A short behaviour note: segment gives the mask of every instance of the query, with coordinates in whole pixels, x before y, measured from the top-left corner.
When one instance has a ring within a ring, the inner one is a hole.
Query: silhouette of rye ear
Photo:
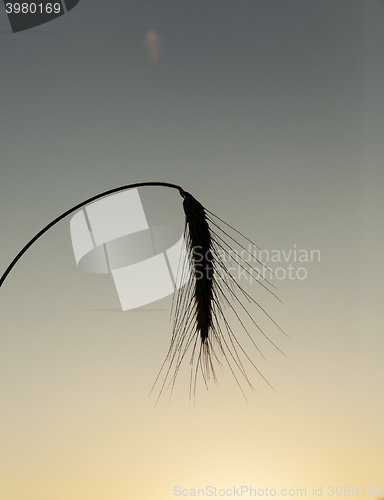
[[[267,269],[258,259],[226,231],[232,231],[260,250],[255,244],[241,233],[208,210],[180,186],[174,184],[161,182],[142,182],[123,186],[106,191],[90,198],[66,211],[46,226],[30,240],[16,256],[0,278],[0,288],[10,272],[23,255],[43,234],[60,221],[75,211],[92,202],[109,195],[129,189],[151,186],[158,186],[177,189],[182,197],[185,220],[184,238],[187,245],[187,262],[180,262],[178,278],[187,283],[175,293],[172,308],[174,312],[174,322],[170,348],[152,388],[153,390],[164,368],[169,364],[156,402],[161,395],[173,366],[174,371],[170,379],[172,393],[177,375],[186,353],[191,350],[190,397],[195,394],[198,370],[200,370],[206,387],[211,376],[217,384],[214,362],[221,366],[218,353],[224,358],[242,393],[246,397],[234,370],[239,372],[253,391],[252,386],[245,371],[241,357],[245,358],[267,383],[272,387],[261,373],[242,347],[224,313],[223,308],[228,307],[260,354],[264,357],[235,308],[240,307],[264,337],[278,350],[282,352],[269,338],[250,314],[238,295],[257,306],[281,332],[285,333],[269,315],[238,283],[231,274],[226,262],[234,263],[232,247],[225,241],[225,236],[238,245],[261,266]],[[258,283],[278,299],[268,286],[275,288],[260,272],[241,256],[237,255],[237,265],[246,273],[255,279],[251,272],[256,270]],[[193,271],[188,279],[184,279],[190,267]],[[226,226],[227,230],[221,229],[220,222]]]

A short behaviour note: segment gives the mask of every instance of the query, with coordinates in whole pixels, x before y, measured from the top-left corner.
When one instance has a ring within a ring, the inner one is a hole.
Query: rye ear
[[[187,239],[187,245],[193,270],[194,280],[194,313],[196,320],[196,332],[200,335],[201,345],[201,358],[204,375],[208,380],[212,368],[210,350],[212,339],[213,289],[214,275],[212,245],[212,238],[204,207],[189,193],[185,193],[183,204],[188,230]]]
[[[238,373],[244,378],[251,389],[253,389],[243,364],[246,360],[266,382],[270,385],[243,348],[228,318],[229,314],[223,310],[228,309],[260,354],[264,357],[254,340],[254,336],[246,326],[242,317],[246,316],[266,339],[278,350],[282,352],[268,337],[249,312],[249,304],[254,303],[271,322],[281,329],[271,317],[240,285],[231,274],[230,269],[237,265],[244,272],[273,295],[277,297],[269,288],[274,286],[254,266],[259,265],[266,271],[270,271],[250,253],[248,257],[254,258],[255,264],[250,264],[250,260],[240,256],[248,250],[234,238],[240,237],[249,244],[253,242],[208,210],[189,193],[183,192],[183,205],[185,216],[185,226],[184,237],[187,248],[187,265],[183,264],[179,270],[179,276],[185,284],[175,295],[173,306],[174,310],[173,334],[168,352],[152,388],[157,384],[161,373],[165,370],[165,375],[158,396],[158,401],[168,379],[171,389],[171,395],[182,363],[186,355],[190,353],[190,398],[195,395],[198,372],[201,372],[203,382],[207,388],[211,375],[216,384],[215,366],[222,366],[221,361],[225,361],[245,398],[245,395],[238,378]],[[236,263],[233,258],[233,243],[237,244],[241,250]],[[186,267],[191,270],[189,281],[185,279]],[[245,299],[248,303],[246,308],[241,298]],[[232,237],[228,232],[237,233]],[[222,224],[226,226],[224,230]]]

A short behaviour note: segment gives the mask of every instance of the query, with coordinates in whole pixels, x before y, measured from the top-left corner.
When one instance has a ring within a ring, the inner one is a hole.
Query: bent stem
[[[185,192],[182,187],[174,184],[162,182],[144,182],[140,183],[136,183],[123,186],[109,190],[94,196],[69,209],[46,226],[30,240],[16,256],[4,272],[0,279],[0,288],[10,272],[19,260],[34,243],[45,233],[52,227],[70,214],[91,202],[117,192],[140,187],[153,186],[159,186],[177,189],[182,197],[184,198]]]

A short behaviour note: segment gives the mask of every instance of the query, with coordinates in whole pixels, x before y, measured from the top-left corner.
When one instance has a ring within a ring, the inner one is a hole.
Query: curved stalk
[[[23,255],[43,234],[60,221],[67,216],[91,202],[120,191],[141,187],[152,186],[159,186],[177,189],[182,197],[184,198],[185,192],[182,187],[174,184],[162,182],[144,182],[140,183],[136,183],[123,186],[106,191],[90,198],[71,208],[55,219],[46,226],[30,240],[16,256],[4,272],[0,279],[0,288],[10,272]]]

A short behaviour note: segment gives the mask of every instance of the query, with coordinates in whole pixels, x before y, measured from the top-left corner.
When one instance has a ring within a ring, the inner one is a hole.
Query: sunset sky
[[[36,232],[70,207],[102,191],[133,182],[161,181],[179,184],[213,212],[275,256],[280,252],[280,261],[265,263],[273,268],[304,267],[306,279],[273,278],[283,305],[257,284],[243,284],[287,333],[289,340],[254,306],[249,309],[286,356],[269,346],[255,328],[251,332],[267,358],[263,360],[237,324],[236,332],[274,392],[251,366],[246,368],[256,392],[244,386],[246,402],[227,366],[217,370],[220,385],[198,383],[195,402],[189,400],[189,364],[186,358],[171,399],[166,389],[154,409],[159,387],[149,394],[167,352],[172,332],[170,296],[136,310],[121,312],[111,275],[85,274],[76,268],[67,218],[54,227],[25,254],[0,289],[0,500],[169,500],[175,498],[175,486],[188,491],[211,487],[224,490],[244,486],[275,491],[305,489],[311,499],[314,489],[322,488],[322,497],[331,498],[332,487],[358,492],[349,497],[375,500],[384,495],[384,381],[383,360],[384,238],[383,234],[384,142],[384,2],[379,0],[108,0],[81,0],[73,10],[50,23],[13,35],[2,2],[0,6],[0,274]],[[183,203],[177,191],[150,187],[139,190],[149,224],[184,227]],[[312,263],[295,261],[294,251],[318,251]]]

